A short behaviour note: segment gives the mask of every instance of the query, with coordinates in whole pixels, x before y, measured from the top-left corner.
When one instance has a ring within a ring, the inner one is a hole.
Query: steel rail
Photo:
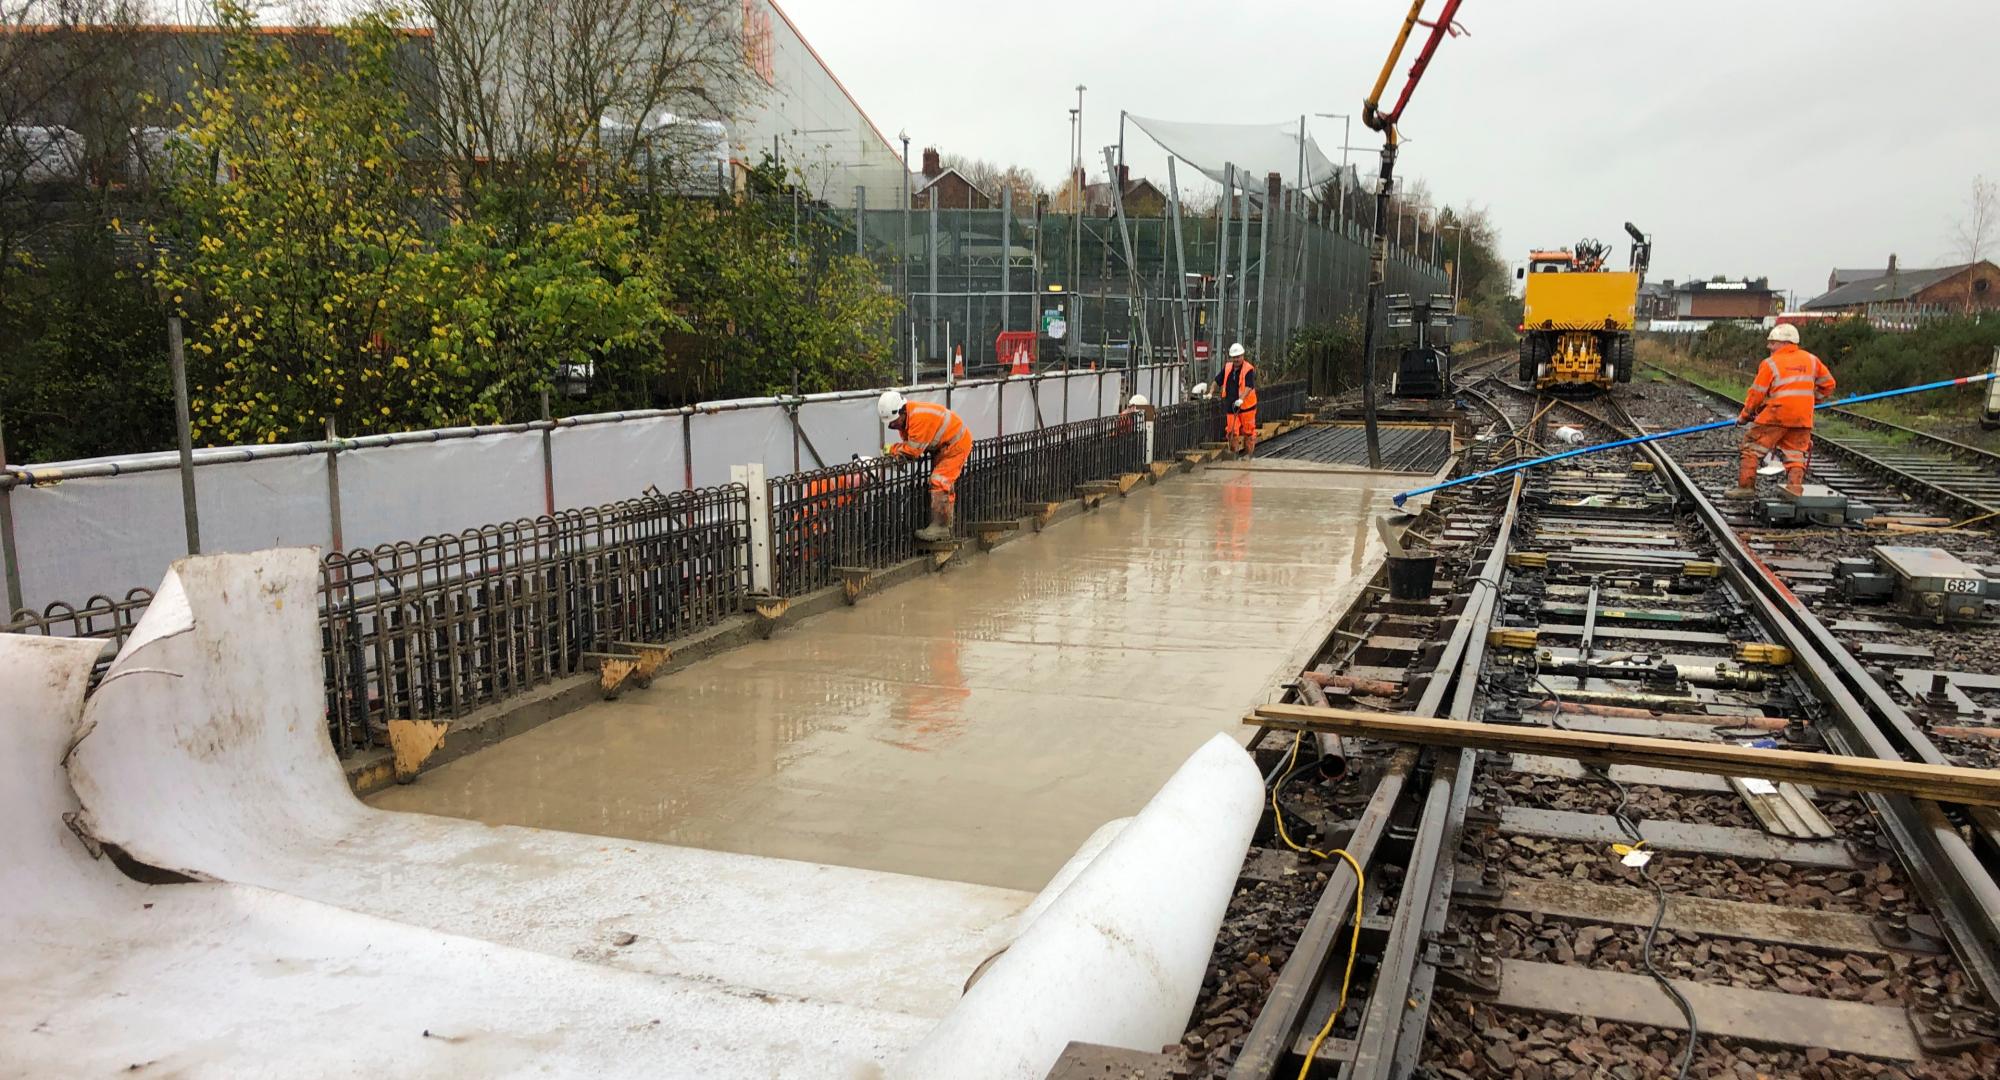
[[[1963,458],[1992,470],[1996,476],[2000,476],[2000,454],[1951,439],[1844,408],[1828,408],[1827,412],[1844,420],[1874,430],[1883,430],[1916,439],[1940,447],[1952,456]]]
[[[1232,1080],[1268,1080],[1281,1075],[1281,1066],[1290,1060],[1310,1018],[1324,1019],[1338,995],[1337,980],[1331,980],[1346,924],[1354,909],[1355,877],[1343,862],[1332,866],[1328,881],[1244,1041],[1229,1074]],[[1346,850],[1364,867],[1370,866],[1399,805],[1413,790],[1410,781],[1419,757],[1415,750],[1399,750],[1368,803]],[[1473,595],[1457,619],[1432,676],[1414,709],[1416,714],[1432,715],[1453,686],[1468,649],[1483,649],[1480,610],[1490,611],[1498,591],[1492,587],[1481,590],[1475,582]],[[1511,485],[1504,515],[1480,578],[1497,583],[1513,522],[1517,519],[1521,483]],[[1511,431],[1515,425],[1498,406],[1476,393]],[[1396,948],[1414,951],[1420,941],[1393,942]],[[1437,784],[1434,776],[1425,796],[1428,805]],[[1260,729],[1255,737],[1260,740],[1269,729]]]
[[[1384,948],[1357,1037],[1349,1080],[1407,1075],[1414,1067],[1427,1019],[1437,965],[1422,961],[1423,946],[1443,929],[1457,862],[1450,857],[1463,828],[1478,753],[1464,748],[1454,754],[1439,752],[1419,816],[1391,933]],[[1433,686],[1451,682],[1455,689],[1447,716],[1456,720],[1470,720],[1488,641],[1484,632],[1499,604],[1499,584],[1519,514],[1524,475],[1515,473],[1505,509],[1474,587],[1475,599],[1460,618],[1473,632],[1452,680],[1433,679]]]
[[[1418,815],[1395,921],[1380,958],[1346,1078],[1384,1080],[1412,1076],[1422,1053],[1439,958],[1423,953],[1445,927],[1456,868],[1446,856],[1461,834],[1476,755],[1465,751],[1435,762]],[[1830,707],[1835,722],[1820,729],[1838,752],[1900,758],[1895,742],[1906,736],[1927,747],[1928,740],[1745,546],[1684,471],[1656,445],[1640,445],[1636,450],[1652,463],[1664,483],[1694,510],[1698,524],[1716,540],[1726,584],[1755,607],[1763,625],[1798,656],[1803,680]],[[1892,848],[1943,925],[1948,939],[1973,978],[1990,994],[1994,987],[1995,949],[2000,949],[2000,895],[1990,873],[1937,804],[1869,795],[1867,800]],[[1470,718],[1484,648],[1468,649],[1450,681],[1455,690],[1451,718]],[[1565,401],[1570,410],[1612,431],[1638,429],[1621,404],[1613,398],[1610,418]],[[1478,602],[1467,607],[1468,622],[1490,621],[1493,604]],[[1504,537],[1515,521],[1512,504],[1498,534]],[[1865,681],[1850,689],[1841,676],[1855,674]],[[1504,558],[1504,542],[1488,558]],[[1870,714],[1864,699],[1881,714]]]
[[[1347,1080],[1388,1080],[1412,1075],[1421,1054],[1438,968],[1437,958],[1425,957],[1423,948],[1444,930],[1456,874],[1456,859],[1448,857],[1462,834],[1478,755],[1473,750],[1460,750],[1454,755],[1440,753],[1417,822],[1394,925],[1378,965]],[[1454,689],[1448,718],[1470,721],[1478,692],[1487,643],[1484,633],[1499,605],[1501,579],[1519,515],[1525,473],[1514,473],[1506,510],[1494,534],[1493,545],[1479,577],[1490,584],[1466,611],[1465,620],[1473,629],[1473,639],[1451,681]],[[1613,431],[1615,425],[1562,399],[1553,399]],[[1503,382],[1499,384],[1540,401],[1541,395]],[[1495,407],[1488,399],[1468,387],[1466,391]]]
[[[1945,760],[1934,744],[1738,535],[1674,457],[1651,443],[1637,447],[1672,489],[1687,502],[1716,543],[1721,574],[1756,610],[1762,621],[1794,655],[1799,674],[1830,710],[1831,724],[1816,727],[1838,753],[1889,760],[1910,758],[1936,764]],[[2000,990],[2000,890],[1993,873],[1938,804],[1898,796],[1864,795],[1891,846],[1938,918],[1958,959],[1990,999]],[[1988,845],[1997,837],[1983,813],[1973,815],[1979,834]],[[1637,427],[1615,399],[1612,407],[1628,427]]]
[[[1890,464],[1847,442],[1821,431],[1815,431],[1815,440],[1826,444],[1839,457],[1890,482],[1903,486],[1970,517],[2000,512],[2000,506],[1986,502]],[[1990,464],[2000,478],[2000,456],[1937,436],[1866,417],[1846,409],[1830,408],[1825,411],[1831,415],[1850,420],[1858,419],[1868,424],[1876,424],[1917,437],[1927,444],[1934,443],[1946,448],[1942,453],[1953,458],[1965,453],[1980,455],[1980,464]],[[1743,400],[1726,392],[1709,387],[1659,365],[1649,365],[1681,383],[1740,409]]]

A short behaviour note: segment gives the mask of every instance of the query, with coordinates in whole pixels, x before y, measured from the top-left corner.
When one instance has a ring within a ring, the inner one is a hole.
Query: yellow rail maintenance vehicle
[[[1614,382],[1629,382],[1635,359],[1633,334],[1637,296],[1650,259],[1650,241],[1629,221],[1624,228],[1632,238],[1630,270],[1615,271],[1604,268],[1612,246],[1586,238],[1572,249],[1534,250],[1516,276],[1525,279],[1518,376],[1523,384],[1542,390],[1593,393],[1610,388]]]

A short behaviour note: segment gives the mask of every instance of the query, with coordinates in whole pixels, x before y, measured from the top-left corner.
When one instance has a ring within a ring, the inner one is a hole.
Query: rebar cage
[[[729,484],[482,526],[459,533],[329,554],[322,560],[319,596],[327,721],[335,747],[343,754],[383,744],[390,719],[453,719],[583,669],[586,655],[633,643],[665,643],[715,626],[744,610],[751,594],[751,499],[744,484]],[[918,555],[915,531],[928,521],[930,461],[879,458],[772,478],[769,484],[772,589],[793,597],[836,583],[842,567],[885,568]],[[1016,520],[1079,494],[1088,484],[1145,469],[1146,431],[1137,413],[1129,412],[977,440],[957,487],[956,531],[970,536],[981,522]],[[97,595],[80,607],[57,602],[38,615],[20,614],[4,631],[124,641],[151,600],[150,590],[133,588],[122,600]],[[1221,403],[1200,401],[1165,407],[1156,413],[1152,457],[1166,458],[1222,436]],[[1277,408],[1303,407],[1303,384],[1282,384],[1267,391]]]
[[[1192,400],[1158,409],[1154,425],[1154,457],[1163,460],[1173,460],[1182,452],[1200,448],[1203,443],[1223,440],[1225,431],[1225,415],[1222,403],[1215,398]]]
[[[491,525],[458,534],[327,555],[322,565],[321,614],[329,725],[336,746],[344,752],[374,744],[391,717],[459,718],[482,706],[581,669],[584,653],[620,642],[661,642],[715,625],[740,611],[749,588],[745,549],[749,526],[748,493],[742,485],[726,485]]]
[[[1294,380],[1273,384],[1260,390],[1258,410],[1260,421],[1280,420],[1305,411],[1307,407],[1308,389],[1306,380]]]
[[[916,555],[915,531],[929,522],[928,462],[878,457],[870,460],[777,477],[770,481],[774,591],[783,596],[796,596],[833,583],[842,566],[881,568]]]

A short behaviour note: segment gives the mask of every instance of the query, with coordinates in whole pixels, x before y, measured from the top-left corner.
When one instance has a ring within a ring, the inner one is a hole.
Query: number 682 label
[[[1979,593],[1983,591],[1983,581],[1977,579],[1963,578],[1961,579],[1948,579],[1944,581],[1944,591],[1948,593]]]

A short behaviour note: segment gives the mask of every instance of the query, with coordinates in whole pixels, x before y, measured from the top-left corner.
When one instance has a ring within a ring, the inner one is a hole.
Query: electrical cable
[[[1677,1080],[1685,1080],[1689,1073],[1697,1050],[1699,1030],[1695,1012],[1691,1003],[1654,963],[1655,940],[1665,916],[1668,900],[1664,887],[1651,875],[1649,859],[1638,867],[1641,879],[1654,891],[1656,898],[1656,912],[1643,941],[1642,962],[1647,972],[1674,1001],[1688,1025],[1687,1041],[1676,1076]],[[1645,847],[1645,842],[1637,826],[1624,812],[1629,800],[1629,789],[1609,775],[1608,767],[1586,766],[1586,772],[1612,786],[1619,793],[1619,801],[1612,815],[1634,843],[1634,850]]]
[[[1686,1080],[1697,1049],[1699,1029],[1693,1006],[1656,966],[1653,959],[1655,941],[1666,912],[1668,900],[1664,887],[1650,874],[1650,858],[1638,867],[1640,878],[1655,892],[1656,910],[1643,942],[1642,963],[1648,973],[1675,1002],[1688,1025],[1687,1042],[1675,1080]],[[1618,792],[1619,801],[1611,814],[1631,840],[1633,850],[1645,849],[1646,843],[1639,828],[1625,813],[1630,790],[1610,776],[1608,767],[1584,764],[1585,773],[1610,785]],[[1573,730],[1561,720],[1563,702],[1561,694],[1539,674],[1540,654],[1535,652],[1530,670],[1531,680],[1554,700],[1556,709],[1552,716],[1552,725],[1562,730]]]
[[[1327,862],[1336,857],[1345,861],[1356,875],[1350,947],[1341,982],[1337,1003],[1309,1046],[1298,1074],[1298,1080],[1307,1080],[1318,1051],[1335,1026],[1345,1007],[1359,948],[1359,937],[1364,914],[1365,874],[1359,862],[1343,848],[1325,852],[1304,846],[1292,840],[1285,826],[1283,814],[1279,804],[1278,792],[1287,778],[1304,768],[1293,764],[1297,761],[1304,731],[1296,732],[1287,764],[1288,771],[1272,788],[1272,806],[1277,833],[1282,842],[1293,851],[1309,854]]]

